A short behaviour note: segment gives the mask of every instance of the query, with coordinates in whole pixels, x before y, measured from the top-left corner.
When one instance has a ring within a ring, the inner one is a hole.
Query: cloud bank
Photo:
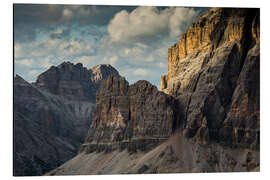
[[[190,23],[198,15],[198,11],[196,11],[192,8],[187,8],[171,7],[163,9],[159,9],[156,7],[146,7],[142,6],[137,8],[130,13],[125,10],[123,10],[116,14],[110,22],[108,26],[108,32],[112,42],[125,42],[129,41],[144,42],[159,40],[163,38],[169,34],[169,38],[174,39],[185,30]]]

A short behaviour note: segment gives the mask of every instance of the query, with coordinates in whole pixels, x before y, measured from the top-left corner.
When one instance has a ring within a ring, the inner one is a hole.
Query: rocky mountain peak
[[[144,150],[148,149],[159,144],[168,138],[173,133],[173,125],[175,118],[174,109],[174,101],[172,97],[164,93],[157,90],[157,88],[147,81],[141,80],[134,84],[129,86],[125,78],[114,75],[110,75],[107,79],[103,81],[101,87],[98,91],[94,117],[85,142],[81,147],[81,152],[104,151],[102,150],[109,151],[117,149],[123,149],[127,148],[128,150],[133,152],[137,150],[137,149]]]
[[[100,89],[97,93],[97,100],[100,97],[114,95],[126,95],[129,85],[129,84],[124,77],[121,77],[115,74],[114,74],[107,76],[107,79],[103,80],[103,82],[101,84]]]
[[[59,95],[68,99],[84,100],[85,101],[90,100],[94,100],[93,94],[92,83],[91,78],[92,74],[86,69],[88,68],[83,67],[82,64],[78,64],[74,65],[73,63],[69,62],[63,62],[63,63],[57,66],[53,66],[49,69],[43,73],[38,76],[36,82],[33,84],[53,94]]]
[[[185,58],[193,59],[195,63],[191,62],[192,66],[196,66],[196,57],[201,55],[201,57],[203,53],[210,54],[210,52],[215,50],[225,44],[236,43],[238,47],[241,55],[247,53],[247,49],[259,42],[260,27],[259,26],[259,10],[252,8],[211,8],[199,17],[196,22],[190,25],[186,32],[180,36],[179,41],[168,49],[168,75],[162,77],[161,82],[161,89],[164,89],[172,83],[174,78],[178,75],[180,70],[175,67],[181,67],[186,68],[186,66],[180,65]],[[199,72],[197,70],[201,68],[198,67],[196,71],[190,73],[194,74]]]
[[[80,63],[74,64],[67,61],[57,66],[53,66],[49,69],[43,73],[39,75],[34,85],[35,85],[53,94],[59,95],[68,99],[77,100],[90,101],[94,102],[95,100],[96,92],[100,85],[102,80],[106,79],[110,74],[115,74],[119,76],[118,71],[110,65],[99,65],[89,70]]]
[[[102,80],[107,78],[110,74],[114,74],[119,76],[119,74],[117,70],[109,64],[100,64],[96,66],[90,69],[89,69],[92,73],[93,74],[92,79],[93,82],[100,82]]]
[[[179,41],[168,49],[168,74],[161,76],[161,91],[145,80],[141,80],[131,85],[110,65],[100,65],[88,70],[79,63],[75,65],[69,62],[65,62],[56,67],[52,67],[40,76],[34,85],[24,86],[16,86],[14,91],[15,129],[18,133],[16,146],[18,151],[14,159],[18,161],[22,167],[33,173],[33,166],[41,175],[49,167],[55,167],[60,165],[59,156],[67,156],[77,148],[71,148],[76,141],[73,137],[79,137],[81,143],[81,129],[90,126],[86,137],[77,156],[48,174],[53,175],[60,175],[134,173],[227,172],[260,171],[260,20],[260,10],[255,8],[211,8],[203,14],[180,36]],[[50,166],[45,163],[56,150],[56,157],[48,161],[54,163]],[[21,78],[17,76],[18,82],[25,83]],[[44,153],[49,156],[43,158],[39,155]],[[92,105],[96,107],[92,116]],[[21,149],[26,152],[22,157]],[[50,148],[56,141],[57,144]],[[91,124],[87,120],[92,119]],[[34,136],[28,138],[29,134]],[[64,152],[59,150],[65,148]],[[29,120],[36,123],[32,124]],[[51,92],[45,92],[41,89]]]
[[[36,82],[31,84],[18,75],[14,76],[14,120],[15,124],[14,131],[15,142],[14,151],[14,175],[41,175],[73,157],[77,152],[79,145],[83,142],[93,116],[93,109],[96,98],[96,93],[100,86],[101,81],[111,73],[115,73],[117,78],[119,75],[117,71],[112,71],[114,68],[106,64],[104,69],[102,64],[97,70],[101,75],[98,81],[92,81],[95,75],[80,63],[74,64],[70,62],[64,62],[57,66],[53,66],[43,73],[38,76]],[[107,71],[109,68],[111,71]]]
[[[237,146],[251,148],[258,148],[259,142],[259,103],[258,105],[259,97],[258,93],[259,87],[259,57],[260,29],[259,18],[260,14],[259,9],[253,8],[211,8],[198,18],[179,39],[178,42],[168,49],[168,74],[161,76],[161,90],[173,96],[179,100],[179,107],[181,107],[181,116],[185,122],[184,132],[187,137],[196,139],[204,143],[213,141],[223,143],[230,146]],[[250,86],[243,85],[249,82],[253,84]],[[242,99],[241,104],[238,100]]]

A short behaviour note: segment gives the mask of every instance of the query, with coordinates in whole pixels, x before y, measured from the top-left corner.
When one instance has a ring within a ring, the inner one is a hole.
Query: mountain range
[[[90,69],[85,68],[79,63],[75,65],[69,62],[65,62],[56,67],[52,67],[38,76],[36,82],[32,83],[26,82],[23,78],[18,75],[14,78],[14,175],[18,176],[29,175],[41,175],[50,170],[57,167],[77,154],[80,144],[83,143],[93,116],[93,110],[95,103],[95,94],[99,87],[102,80],[107,78],[109,74],[115,74],[117,78],[119,74],[111,65],[99,65]]]
[[[65,62],[58,66],[50,69],[38,76],[37,81],[31,84],[23,80],[19,75],[14,78],[14,175],[72,175],[146,173],[180,173],[203,172],[244,172],[260,170],[260,10],[255,8],[211,8],[205,12],[180,36],[179,41],[168,49],[168,74],[160,76],[161,89],[159,90],[148,81],[142,80],[130,85],[124,77],[120,76],[116,69],[109,65],[99,65],[91,69],[84,68],[82,64],[74,64]]]

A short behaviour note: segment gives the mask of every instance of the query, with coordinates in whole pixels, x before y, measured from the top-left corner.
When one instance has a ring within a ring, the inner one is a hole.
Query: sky
[[[160,75],[167,74],[168,66],[168,48],[178,41],[180,35],[184,33],[189,26],[207,8],[169,7],[135,6],[110,6],[76,5],[15,4],[14,7],[14,73],[19,75],[29,82],[35,81],[37,76],[52,66],[56,66],[65,61],[69,61],[75,64],[82,63],[85,67],[90,68],[99,64],[110,64],[118,70],[121,76],[123,76],[132,84],[139,80],[146,80],[160,88]]]

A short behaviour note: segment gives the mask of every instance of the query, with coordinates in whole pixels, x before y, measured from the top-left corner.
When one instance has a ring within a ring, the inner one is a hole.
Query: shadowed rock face
[[[259,148],[260,142],[260,97],[260,88],[259,65],[260,67],[259,43],[253,47],[253,48],[249,50],[247,55],[241,72],[238,79],[236,87],[232,96],[232,101],[227,115],[222,125],[219,136],[224,142],[225,144],[229,144],[232,142],[236,145],[246,147]]]
[[[14,175],[18,176],[25,175],[41,175],[58,166],[70,159],[77,154],[80,144],[83,143],[92,119],[93,108],[95,103],[94,97],[96,92],[100,85],[100,81],[107,77],[110,73],[114,73],[118,77],[118,72],[112,67],[108,65],[100,65],[94,68],[94,73],[90,70],[85,69],[81,64],[64,63],[56,67],[52,67],[47,71],[41,74],[38,78],[36,83],[30,84],[17,75],[14,80]]]
[[[87,131],[85,126],[89,126],[93,104],[89,102],[75,102],[67,100],[41,90],[28,83],[17,75],[14,81],[14,175],[41,175],[50,170],[58,166],[74,156],[76,153],[79,145]]]
[[[161,76],[161,89],[165,92],[172,95],[179,100],[179,115],[185,122],[183,126],[186,137],[192,138],[202,143],[217,142],[233,147],[259,148],[259,68],[260,54],[259,41],[260,37],[259,14],[259,9],[216,8],[212,8],[206,12],[194,23],[189,28],[180,38],[179,42],[169,48],[168,59],[168,75]]]
[[[172,134],[172,129],[175,116],[173,111],[174,105],[174,101],[172,97],[158,90],[157,88],[146,81],[139,81],[133,85],[129,86],[127,81],[123,77],[119,78],[112,75],[107,78],[102,84],[97,94],[96,104],[93,121],[88,133],[85,144],[81,146],[81,151],[85,150],[89,152],[102,150],[109,151],[111,150],[127,148],[131,151],[136,151],[137,149],[144,150],[148,149],[154,145],[156,145],[165,140]]]

